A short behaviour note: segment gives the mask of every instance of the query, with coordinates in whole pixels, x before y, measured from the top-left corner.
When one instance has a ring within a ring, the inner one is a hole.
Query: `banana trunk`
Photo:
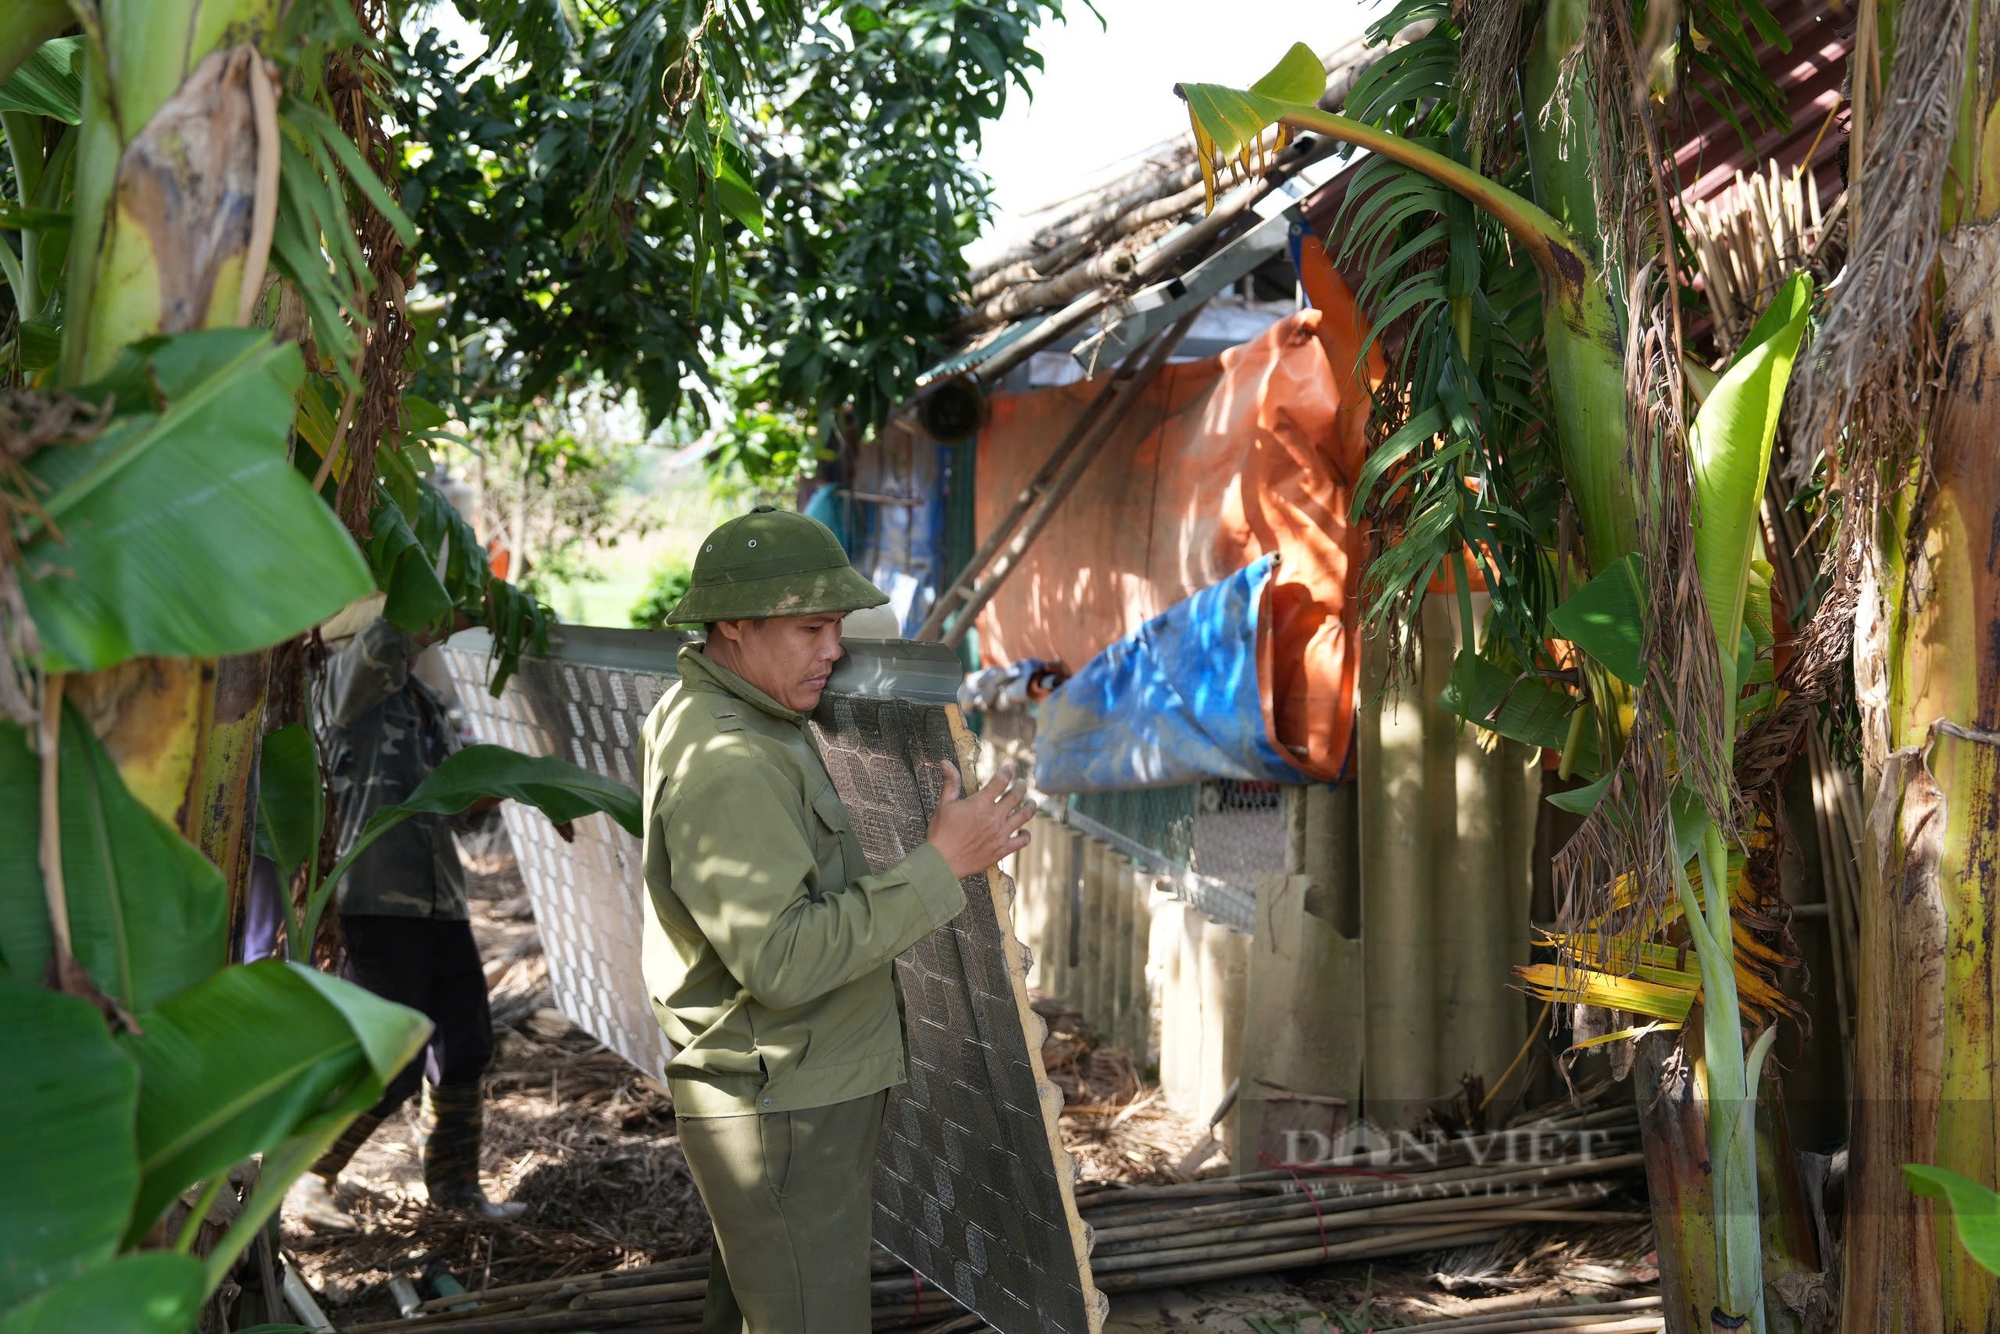
[[[253,218],[275,198],[276,176],[259,172],[260,134],[276,133],[273,121],[258,126],[256,81],[267,80],[258,50],[278,26],[279,0],[105,0],[98,12],[102,46],[87,41],[61,379],[75,385],[107,370],[124,347],[143,337],[237,324],[244,279],[256,280]],[[214,859],[239,890],[248,872],[250,789],[262,725],[267,653],[209,662],[142,660],[69,683],[72,691],[91,702],[92,721],[135,793]]]
[[[2000,513],[2000,293],[2000,223],[1967,221],[1947,235],[1943,256],[1944,371],[1930,428],[1931,456],[1927,475],[1884,506],[1857,627],[1855,669],[1866,753],[1867,823],[1862,875],[1856,1077],[1843,1329],[1878,1331],[1993,1328],[2000,1324],[2000,1291],[1957,1243],[1949,1219],[1907,1190],[1899,1169],[1903,1163],[1936,1164],[1986,1184],[2000,1180],[2000,1130],[1993,1113],[2000,1080],[1992,941],[2000,899],[2000,599],[2000,559],[1995,556],[1994,525]]]

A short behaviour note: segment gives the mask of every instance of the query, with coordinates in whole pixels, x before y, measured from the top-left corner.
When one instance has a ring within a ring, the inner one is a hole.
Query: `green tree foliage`
[[[632,626],[639,629],[660,630],[683,627],[667,619],[672,610],[685,595],[691,581],[692,571],[685,561],[670,559],[661,563],[654,572],[644,592],[630,610],[629,617]]]
[[[650,453],[637,414],[610,398],[600,380],[558,400],[542,399],[523,405],[507,400],[485,402],[474,406],[467,443],[448,445],[440,455],[473,485],[478,528],[511,554],[510,574],[526,589],[545,598],[554,585],[598,578],[586,557],[591,546],[610,546],[649,530],[651,514],[643,503],[634,503],[633,490]]]
[[[468,18],[517,20],[529,9],[542,15],[529,30],[467,62],[427,32],[401,53],[411,163],[404,196],[422,231],[420,284],[440,305],[426,336],[435,349],[480,341],[480,356],[429,368],[437,398],[529,397],[592,374],[638,393],[650,422],[671,416],[726,334],[776,357],[772,403],[807,411],[818,432],[870,428],[912,388],[915,375],[941,351],[965,272],[961,252],[986,217],[987,186],[973,162],[982,126],[1041,63],[1028,41],[1034,25],[1063,16],[1060,0],[858,0],[810,7],[619,3],[565,9],[518,0],[460,0]],[[680,96],[633,96],[637,87],[674,89]],[[684,37],[713,8],[699,42]],[[708,406],[727,416],[733,404],[718,395]]]

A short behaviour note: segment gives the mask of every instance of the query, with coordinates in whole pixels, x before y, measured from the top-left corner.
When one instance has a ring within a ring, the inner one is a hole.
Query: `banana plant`
[[[11,1128],[0,1156],[0,1332],[16,1334],[118,1329],[143,1334],[182,1334],[194,1326],[202,1304],[276,1211],[288,1188],[420,1048],[431,1030],[427,1019],[326,974],[279,962],[227,967],[228,889],[218,868],[133,795],[80,710],[64,704],[55,727],[53,770],[20,726],[0,722],[0,1064],[0,1114]],[[237,1215],[206,1255],[195,1254],[196,1235],[239,1164],[261,1155],[261,1165]],[[88,983],[65,995],[42,984],[61,954],[70,956]],[[53,824],[43,816],[44,774],[54,777]]]
[[[289,885],[303,866],[306,880],[303,910],[294,917],[290,901],[286,902],[288,951],[294,960],[306,961],[325,909],[352,865],[373,843],[404,821],[422,815],[459,815],[483,797],[508,798],[536,807],[568,837],[568,823],[585,815],[603,812],[636,838],[642,835],[640,799],[632,788],[556,757],[533,757],[495,745],[473,744],[451,754],[419,784],[407,800],[378,809],[327,873],[321,877],[316,856],[326,819],[316,744],[303,724],[291,724],[265,737],[260,775],[260,825],[264,842],[278,868],[281,882]]]
[[[1243,90],[1202,83],[1180,83],[1200,157],[1250,167],[1276,126],[1281,137],[1302,131],[1363,148],[1434,181],[1494,219],[1533,264],[1541,283],[1544,337],[1553,411],[1565,479],[1580,516],[1589,563],[1597,569],[1637,549],[1636,500],[1624,467],[1625,419],[1621,326],[1593,246],[1545,208],[1433,148],[1315,105],[1326,84],[1324,68],[1309,46],[1298,42],[1265,78]]]
[[[1760,631],[1769,638],[1769,572],[1758,557],[1758,516],[1782,402],[1811,309],[1812,283],[1803,272],[1785,282],[1695,416],[1689,436],[1695,510],[1693,529],[1696,566],[1722,670],[1723,734],[1730,746],[1749,719],[1742,691],[1758,684]],[[1670,859],[1678,913],[1663,915],[1659,929],[1680,922],[1698,965],[1717,1252],[1717,1286],[1724,1314],[1763,1326],[1763,1266],[1759,1230],[1754,1091],[1778,1027],[1770,1022],[1746,1051],[1742,1040],[1743,980],[1750,976],[1757,1006],[1768,1014],[1775,991],[1736,958],[1740,932],[1730,909],[1743,893],[1741,863],[1693,793],[1683,787],[1670,807],[1678,856]],[[1636,686],[1643,677],[1637,611],[1644,599],[1633,597],[1637,566],[1623,561],[1598,577],[1552,617],[1553,628],[1598,662]],[[1693,1009],[1686,978],[1639,974],[1646,987],[1621,984],[1577,932],[1562,942],[1567,976],[1539,977],[1547,994],[1606,1003],[1675,1022]],[[1747,708],[1761,711],[1773,695],[1759,690]],[[1642,942],[1633,954],[1657,969]]]
[[[1310,48],[1298,43],[1271,73],[1246,90],[1182,84],[1199,154],[1248,167],[1265,148],[1267,131],[1312,132],[1370,150],[1444,186],[1496,219],[1533,262],[1541,281],[1549,389],[1565,483],[1581,518],[1587,562],[1599,574],[1569,618],[1587,642],[1572,641],[1600,670],[1613,663],[1632,685],[1644,679],[1638,617],[1604,617],[1603,606],[1643,606],[1634,593],[1640,497],[1624,461],[1626,409],[1620,324],[1590,245],[1553,213],[1448,156],[1379,128],[1316,107],[1325,72]],[[1731,890],[1697,894],[1686,864],[1694,862],[1704,887],[1731,884],[1725,835],[1691,798],[1674,801],[1674,892],[1701,978],[1714,1206],[1714,1289],[1720,1318],[1764,1329],[1754,1094],[1776,1027],[1767,1027],[1746,1052],[1742,1036]],[[1705,399],[1688,435],[1697,509],[1693,527],[1703,597],[1722,667],[1722,736],[1733,739],[1740,712],[1738,694],[1755,670],[1755,644],[1744,654],[1746,613],[1756,581],[1757,520],[1782,398],[1803,333],[1811,297],[1811,281],[1800,274],[1787,283]],[[1544,745],[1567,714],[1566,763],[1574,762],[1580,711],[1565,710],[1560,692],[1534,682],[1504,683],[1470,670],[1454,679],[1459,705],[1488,727],[1511,710],[1512,729]],[[1544,15],[1529,79],[1555,87],[1552,58],[1572,49],[1581,38],[1582,6],[1558,1]],[[1544,199],[1574,221],[1589,213],[1588,196],[1572,201],[1544,189]],[[1592,636],[1592,620],[1613,625],[1612,635]]]

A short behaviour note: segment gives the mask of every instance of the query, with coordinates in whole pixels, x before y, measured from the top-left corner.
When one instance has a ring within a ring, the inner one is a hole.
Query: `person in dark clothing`
[[[337,904],[346,945],[345,977],[369,991],[424,1013],[436,1026],[424,1052],[396,1075],[375,1107],[356,1120],[294,1189],[294,1203],[305,1220],[324,1229],[352,1228],[354,1221],[334,1196],[333,1185],[344,1167],[377,1126],[423,1085],[423,1172],[431,1203],[500,1218],[519,1216],[525,1205],[489,1201],[479,1181],[478,1162],[483,1120],[480,1081],[494,1048],[485,976],[469,922],[463,872],[451,832],[472,827],[498,804],[486,797],[460,817],[420,815],[405,821],[362,853],[339,885]],[[320,704],[320,739],[335,796],[338,845],[343,855],[378,808],[404,801],[456,745],[443,700],[410,670],[425,643],[378,618],[330,657]]]

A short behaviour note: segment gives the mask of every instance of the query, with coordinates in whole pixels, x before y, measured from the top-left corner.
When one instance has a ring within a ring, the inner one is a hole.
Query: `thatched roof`
[[[1184,131],[1146,151],[1128,172],[1042,211],[1040,226],[975,268],[958,332],[968,340],[966,349],[925,375],[932,382],[970,371],[990,384],[1029,356],[1092,322],[1116,323],[1120,299],[1184,275],[1264,221],[1256,206],[1304,173],[1313,186],[1305,201],[1308,215],[1320,213],[1315,196],[1333,191],[1326,172],[1311,170],[1331,157],[1336,145],[1307,135],[1267,159],[1267,166],[1221,194],[1212,213],[1204,213],[1205,191],[1191,135]],[[1329,84],[1320,106],[1339,110],[1357,78],[1388,51],[1429,31],[1427,22],[1407,29],[1386,46],[1370,47],[1359,37],[1323,57]]]

